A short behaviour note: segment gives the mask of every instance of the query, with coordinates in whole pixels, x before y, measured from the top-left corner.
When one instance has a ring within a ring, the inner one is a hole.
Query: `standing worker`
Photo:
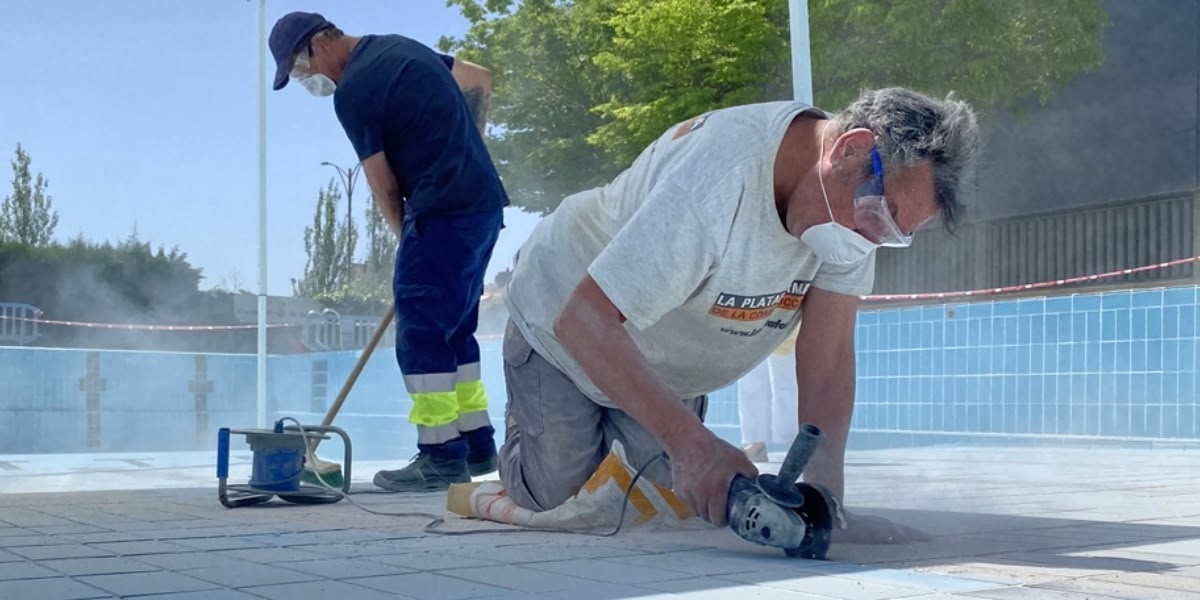
[[[406,468],[376,473],[373,483],[391,491],[435,491],[496,469],[496,448],[481,377],[479,348],[475,335],[486,269],[503,223],[503,209],[510,203],[482,137],[490,102],[491,79],[489,70],[438,52],[402,35],[348,36],[318,13],[292,12],[279,19],[271,32],[269,45],[277,64],[273,89],[280,90],[293,78],[316,97],[333,96],[335,112],[361,163],[378,208],[399,240],[393,284],[396,307],[396,357],[413,404],[408,420],[417,426],[419,455]]]

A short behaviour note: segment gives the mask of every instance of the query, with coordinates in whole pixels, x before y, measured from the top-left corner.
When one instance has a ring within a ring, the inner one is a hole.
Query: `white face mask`
[[[336,89],[336,84],[329,78],[322,74],[315,74],[298,81],[314,96],[323,97],[332,95]]]
[[[298,56],[295,60],[292,71],[292,77],[297,80],[302,85],[314,96],[321,97],[325,97],[333,94],[336,89],[336,83],[326,76],[322,74],[305,75],[310,72],[311,66],[306,56]]]
[[[818,163],[818,178],[831,221],[808,227],[799,237],[822,261],[837,265],[852,265],[864,260],[878,245],[853,230],[835,222],[823,181],[822,170],[825,130],[822,129],[820,153]]]

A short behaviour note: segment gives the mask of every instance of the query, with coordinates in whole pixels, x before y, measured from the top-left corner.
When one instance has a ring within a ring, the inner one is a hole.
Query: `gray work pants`
[[[505,333],[503,349],[507,394],[505,443],[500,451],[499,475],[511,498],[522,507],[538,511],[553,509],[575,494],[594,473],[608,453],[614,440],[620,440],[632,468],[638,470],[664,451],[660,443],[642,426],[625,412],[597,404],[585,395],[560,371],[534,351],[511,321]],[[646,469],[641,476],[667,487],[671,485],[669,461],[663,459]],[[703,421],[707,407],[707,395],[682,401]]]

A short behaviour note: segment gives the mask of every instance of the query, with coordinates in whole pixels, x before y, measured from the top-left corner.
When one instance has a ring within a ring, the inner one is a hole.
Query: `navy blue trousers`
[[[503,223],[502,208],[483,212],[459,215],[435,215],[406,218],[395,264],[393,290],[396,303],[396,359],[415,402],[419,396],[436,393],[451,393],[463,376],[460,366],[473,370],[466,379],[478,381],[480,350],[475,336],[486,270]],[[441,426],[446,418],[438,418],[433,422],[413,421],[420,425]]]

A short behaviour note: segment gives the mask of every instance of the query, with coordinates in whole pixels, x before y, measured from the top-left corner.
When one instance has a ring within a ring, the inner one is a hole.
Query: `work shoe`
[[[422,492],[447,490],[452,483],[469,483],[471,479],[467,467],[467,461],[462,458],[439,458],[425,452],[420,452],[409,465],[401,469],[380,471],[375,475],[373,481],[376,486],[393,492]]]

